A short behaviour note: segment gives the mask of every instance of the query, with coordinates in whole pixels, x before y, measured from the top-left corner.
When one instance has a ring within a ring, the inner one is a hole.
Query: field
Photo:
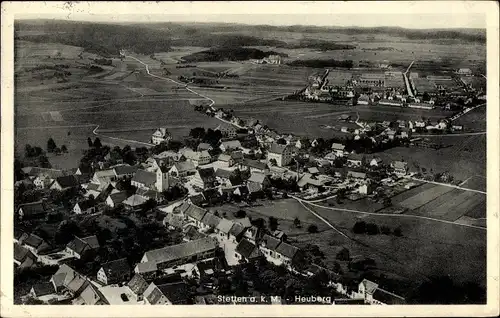
[[[484,286],[485,282],[486,242],[485,231],[432,221],[403,218],[395,218],[387,216],[366,216],[344,212],[332,211],[325,208],[309,207],[328,220],[336,227],[348,235],[352,239],[347,239],[333,232],[329,232],[329,238],[325,237],[322,233],[306,239],[311,243],[317,242],[324,245],[330,241],[338,245],[344,245],[348,247],[352,255],[361,255],[375,259],[378,268],[414,280],[422,279],[422,276],[439,275],[449,275],[455,280],[461,282],[471,280]],[[366,222],[372,222],[380,226],[385,225],[391,228],[401,227],[403,236],[399,237],[383,235],[356,235],[351,232],[352,227],[356,221],[361,219]],[[328,256],[328,249],[324,252]]]
[[[479,107],[469,112],[455,120],[452,124],[459,125],[463,125],[465,131],[485,131],[486,129],[487,118],[486,117],[486,106],[482,107]]]

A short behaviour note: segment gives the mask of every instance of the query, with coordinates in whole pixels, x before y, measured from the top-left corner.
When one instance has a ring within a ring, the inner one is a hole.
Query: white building
[[[293,153],[292,148],[290,145],[282,145],[275,143],[273,143],[268,151],[267,160],[268,165],[272,159],[276,160],[276,165],[280,167],[285,166],[287,166],[292,161],[292,157]]]
[[[166,128],[159,128],[153,133],[152,138],[152,143],[156,145],[158,145],[163,142],[167,142],[171,140],[172,139],[171,135],[167,130]]]

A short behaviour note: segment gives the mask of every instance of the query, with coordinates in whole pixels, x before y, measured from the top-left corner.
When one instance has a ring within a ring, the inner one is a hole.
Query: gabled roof
[[[204,204],[205,202],[206,204],[206,199],[202,193],[200,193],[195,195],[189,196],[189,200],[190,200],[192,204],[199,206]]]
[[[73,187],[75,187],[79,185],[79,183],[77,179],[74,175],[69,175],[65,176],[62,176],[55,179],[57,180],[55,180],[63,189]]]
[[[276,238],[271,236],[267,234],[265,234],[262,239],[261,244],[264,247],[271,250],[276,250],[276,249],[281,242],[281,241]]]
[[[126,192],[124,191],[122,192],[120,192],[112,194],[109,195],[110,199],[112,200],[114,204],[117,204],[121,203],[126,200],[128,196]]]
[[[45,213],[45,207],[43,203],[43,201],[37,201],[35,202],[22,204],[18,206],[18,210],[22,208],[22,210],[24,214],[24,216],[32,216]]]
[[[160,285],[156,286],[166,298],[173,304],[177,304],[184,303],[188,300],[190,296],[190,292],[189,287],[185,282],[175,282],[177,283],[172,283]]]
[[[369,280],[365,279],[362,279],[364,280],[360,283],[363,284],[365,287],[365,289],[368,294],[373,294],[378,287],[378,284]]]
[[[276,249],[276,253],[277,252],[282,255],[291,259],[296,255],[299,250],[300,249],[296,247],[285,242],[280,243]]]
[[[226,148],[240,148],[242,147],[240,141],[238,140],[228,140],[230,141],[225,141],[221,142],[221,146],[224,146]]]
[[[343,151],[345,149],[345,145],[338,143],[333,143],[331,148],[334,150],[338,150]]]
[[[130,274],[131,270],[131,269],[125,257],[117,260],[111,261],[102,265],[102,268],[104,271],[108,280],[113,280],[118,279],[126,275]]]
[[[203,181],[204,182],[211,182],[214,180],[215,176],[215,170],[211,167],[209,168],[199,169],[197,172],[200,177]]]
[[[174,213],[179,213],[184,214],[190,206],[191,205],[188,201],[184,201],[181,205],[178,206],[173,209]]]
[[[44,240],[40,237],[34,234],[30,234],[24,241],[23,243],[26,245],[36,248],[37,248],[44,243]]]
[[[73,279],[78,273],[73,270],[72,268],[65,264],[61,264],[63,265],[60,265],[57,271],[52,277],[52,279],[54,283],[57,287],[62,286],[67,286]]]
[[[348,177],[359,178],[363,179],[366,178],[366,173],[362,172],[354,171],[348,171],[347,175]]]
[[[149,186],[153,185],[156,181],[156,174],[154,173],[143,170],[137,170],[137,172],[136,173],[132,179],[132,181]]]
[[[218,161],[227,162],[232,159],[230,155],[226,154],[220,154],[217,159]],[[219,168],[218,170],[220,170]]]
[[[100,247],[96,236],[95,235],[83,238],[76,237],[71,241],[67,244],[67,248],[68,248],[74,251],[79,254],[81,254],[87,248],[91,250],[92,250],[96,249]]]
[[[37,297],[39,297],[52,294],[55,293],[54,285],[52,283],[48,282],[43,282],[33,285],[32,287]]]
[[[142,274],[147,273],[155,272],[158,270],[156,262],[146,262],[142,263],[137,263],[136,267],[136,271],[137,271]]]
[[[220,222],[217,226],[217,230],[218,230],[223,233],[228,234],[233,226],[234,224],[232,221],[224,218],[222,218]]]
[[[234,223],[229,232],[232,235],[236,237],[237,237],[242,234],[245,230],[245,228],[242,224],[238,223]]]
[[[250,182],[254,182],[260,184],[264,183],[264,182],[266,179],[267,178],[265,174],[261,173],[258,173],[252,172],[250,178],[247,180]]]
[[[36,260],[37,258],[27,249],[18,244],[14,244],[14,260],[15,260],[22,263],[26,258],[31,258],[32,260]]]
[[[145,256],[148,262],[167,262],[178,259],[187,257],[212,250],[216,248],[218,244],[212,237],[206,237],[201,239],[192,241],[186,243],[175,245],[153,250],[146,252],[144,256]]]
[[[406,303],[405,298],[385,290],[379,287],[378,287],[373,294],[373,299],[374,299],[388,305],[401,305]]]
[[[249,193],[257,193],[262,191],[262,185],[258,183],[252,182],[248,182],[247,187]]]
[[[204,216],[201,222],[207,226],[211,227],[216,228],[221,221],[221,218],[211,213],[207,212]]]
[[[282,154],[283,154],[288,147],[287,145],[283,145],[275,143],[272,143],[269,149],[269,153]]]
[[[198,221],[201,221],[206,213],[208,212],[204,209],[194,205],[195,204],[191,204],[185,212],[185,215],[194,219]]]
[[[222,169],[217,169],[215,173],[215,176],[223,179],[229,179],[229,178],[233,173],[233,171]]]
[[[251,242],[245,239],[242,239],[238,244],[236,247],[235,251],[247,259],[250,259],[258,257],[262,255],[259,249]]]
[[[132,278],[127,285],[134,294],[138,295],[142,295],[147,288],[148,284],[144,278],[139,274],[135,274]]]
[[[86,201],[81,201],[76,203],[75,206],[78,205],[82,211],[88,210],[90,208],[94,207],[96,205],[95,200],[84,200]]]
[[[347,160],[360,161],[364,158],[363,154],[358,154],[352,153],[354,154],[349,154],[347,158]]]
[[[127,165],[118,165],[120,166],[115,166],[113,169],[116,175],[118,176],[136,173],[139,167]]]
[[[241,165],[260,170],[265,170],[267,167],[268,166],[264,163],[256,160],[247,159],[243,159]]]
[[[197,240],[206,237],[206,235],[198,231],[197,227],[196,227],[192,225],[188,225],[183,231],[184,231],[184,237],[192,241],[193,240]]]
[[[208,150],[212,148],[212,146],[210,144],[206,143],[200,143],[197,148],[198,151],[204,150]]]
[[[122,203],[131,207],[136,207],[141,205],[145,203],[148,199],[140,195],[135,194],[125,199]]]
[[[185,161],[181,162],[176,162],[174,165],[177,170],[179,173],[184,172],[192,171],[196,169],[194,165],[191,161]]]

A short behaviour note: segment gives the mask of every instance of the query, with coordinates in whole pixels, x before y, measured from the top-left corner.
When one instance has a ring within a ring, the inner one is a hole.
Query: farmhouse
[[[375,167],[379,167],[382,163],[382,159],[379,157],[375,157],[373,158],[372,158],[370,162],[370,166]]]
[[[211,158],[212,158],[209,152],[205,150],[204,151],[196,152],[188,148],[181,150],[181,152],[186,159],[188,161],[192,162],[195,167],[201,165],[205,165],[211,162]]]
[[[175,305],[186,304],[190,298],[189,293],[189,286],[184,282],[174,282],[176,283],[171,283],[155,285],[154,283],[151,283],[144,292],[143,296],[146,304],[153,305]]]
[[[395,173],[399,176],[403,176],[407,174],[408,170],[408,164],[407,162],[399,161],[395,161],[391,163],[391,167],[393,168]]]
[[[43,282],[32,286],[31,291],[30,289],[29,295],[35,298],[45,302],[53,298],[56,298],[54,286],[49,282]]]
[[[193,185],[198,187],[202,189],[206,189],[214,187],[216,179],[214,169],[210,167],[211,168],[206,168],[197,170],[192,180]]]
[[[267,157],[267,162],[268,164],[273,161],[275,161],[277,166],[281,167],[286,166],[292,161],[292,147],[289,145],[281,145],[276,143],[272,143],[270,147]]]
[[[223,137],[229,138],[233,138],[237,136],[236,128],[233,125],[225,123],[223,123],[218,126],[214,129],[217,131],[217,130],[221,132]]]
[[[256,160],[247,159],[243,159],[239,164],[238,166],[240,170],[248,170],[251,172],[259,172],[264,173],[268,168],[266,163]]]
[[[136,276],[139,275],[144,278],[149,279],[156,277],[156,276],[158,269],[156,262],[145,262],[143,263],[137,263],[134,269],[134,271],[136,274]]]
[[[68,175],[66,176],[62,176],[55,179],[55,180],[50,187],[50,189],[53,189],[61,191],[65,191],[71,189],[73,189],[79,186],[79,183],[77,179],[74,175]]]
[[[230,140],[226,141],[223,141],[219,147],[221,151],[225,152],[233,150],[241,149],[242,147],[242,146],[239,140]]]
[[[166,128],[158,128],[152,135],[152,142],[154,145],[158,145],[163,142],[167,142],[171,140],[172,139],[171,135],[167,130]]]
[[[190,262],[213,257],[218,244],[212,237],[206,237],[201,239],[181,244],[166,247],[146,252],[141,260],[141,263],[150,262],[155,262],[159,269],[166,268],[171,266],[184,264]]]
[[[234,162],[233,158],[229,155],[227,154],[220,154],[218,157],[217,162],[218,164],[226,167],[230,167],[233,166]]]
[[[365,157],[361,154],[349,154],[347,158],[347,163],[351,165],[352,166],[358,166],[358,167],[362,165],[364,158]]]
[[[173,165],[169,171],[169,174],[176,177],[184,177],[189,175],[195,172],[196,171],[196,167],[194,165],[191,161],[185,161],[183,162],[178,162]]]
[[[389,305],[392,304],[397,304],[401,305],[406,303],[404,298],[393,293],[389,292],[384,289],[380,288],[378,284],[367,279],[363,279],[358,286],[358,291],[353,293],[355,298],[360,298],[364,299],[365,303],[370,304],[378,304],[380,305],[385,304]]]
[[[203,225],[202,220],[205,215],[207,212],[206,210],[199,207],[193,204],[191,204],[184,212],[184,214],[187,220],[194,223],[196,227],[202,227]]]
[[[131,185],[136,187],[139,188],[152,189],[156,182],[156,174],[152,172],[150,172],[143,170],[138,170],[136,174],[134,176],[131,181]]]
[[[130,279],[131,269],[128,263],[126,258],[122,258],[117,260],[111,261],[102,265],[100,269],[97,274],[97,279],[101,284],[107,285],[121,283]]]
[[[136,209],[141,207],[146,203],[148,199],[143,196],[137,194],[133,194],[133,195],[129,197],[125,200],[122,202],[125,206],[130,208],[132,209]]]
[[[23,247],[27,249],[36,256],[38,256],[38,253],[48,250],[50,247],[48,243],[45,240],[38,236],[34,234],[30,234],[24,241],[23,243]]]
[[[345,150],[345,145],[344,145],[337,143],[333,143],[331,148],[333,153],[336,155],[334,156],[340,157],[344,156]]]
[[[14,244],[14,262],[15,266],[22,269],[23,268],[28,268],[32,266],[36,262],[37,258],[31,251],[26,248],[25,248],[18,244]]]
[[[394,100],[384,99],[382,99],[378,101],[378,104],[381,105],[392,106],[396,106],[400,107],[402,106],[402,102]]]
[[[126,192],[124,190],[123,192],[119,192],[108,195],[105,202],[108,206],[112,207],[112,208],[117,206],[119,204],[126,200],[127,198],[128,197]]]
[[[136,295],[138,301],[141,301],[143,298],[143,294],[147,288],[148,287],[148,283],[147,282],[141,274],[135,274],[132,278],[127,284],[127,286],[131,291],[134,295]]]
[[[73,256],[78,259],[82,258],[96,251],[100,247],[96,235],[83,238],[76,237],[66,245],[65,251],[69,254]]]
[[[238,260],[248,262],[252,261],[263,256],[263,255],[257,246],[251,242],[246,239],[242,239],[238,244],[236,247],[235,252],[235,256]]]
[[[74,207],[72,211],[76,214],[91,214],[95,212],[96,210],[96,205],[94,200],[84,200],[86,201],[77,202]]]
[[[18,212],[19,218],[24,220],[27,219],[32,219],[44,217],[47,213],[47,211],[45,205],[43,201],[36,201],[36,202],[21,204],[18,208]]]
[[[363,180],[367,178],[367,177],[366,173],[362,172],[354,171],[348,171],[347,176],[348,177],[350,178]]]

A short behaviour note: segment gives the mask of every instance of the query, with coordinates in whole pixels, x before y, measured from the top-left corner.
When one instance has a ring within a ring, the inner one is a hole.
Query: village
[[[156,304],[217,303],[217,295],[235,293],[232,289],[220,285],[225,280],[230,281],[241,268],[275,266],[300,279],[310,280],[321,274],[326,296],[334,296],[332,303],[400,304],[405,302],[404,298],[377,285],[381,283],[362,279],[363,269],[370,259],[353,260],[345,247],[337,246],[337,258],[361,269],[358,274],[347,279],[333,269],[311,263],[311,254],[287,242],[287,233],[277,229],[276,218],[270,217],[268,227],[263,219],[250,219],[244,209],[268,200],[316,200],[336,197],[338,201],[365,198],[386,208],[391,206],[390,197],[420,184],[412,177],[422,177],[419,172],[411,172],[408,163],[403,161],[383,162],[376,154],[370,155],[373,150],[410,143],[411,134],[419,129],[449,129],[447,122],[442,121],[431,127],[426,122],[385,122],[373,124],[356,122],[359,126],[351,139],[339,140],[307,139],[278,133],[254,120],[245,121],[233,115],[231,111],[196,105],[195,110],[218,118],[222,123],[213,129],[193,128],[185,145],[173,140],[167,128],[159,128],[151,135],[152,150],[111,148],[89,138],[89,149],[78,168],[71,171],[34,167],[23,167],[16,185],[20,198],[16,207],[15,264],[18,271],[46,266],[59,268],[49,279],[33,285],[27,294],[22,296],[25,302],[100,304]],[[102,233],[81,237],[73,233],[63,233],[67,237],[65,245],[52,246],[48,240],[29,230],[48,220],[57,219],[67,223],[74,219],[98,215],[112,216],[130,215],[155,221],[167,232],[174,231],[179,235],[176,244],[138,251],[135,264],[123,257],[96,264],[95,255],[106,249]],[[229,203],[240,207],[231,213],[217,211]],[[431,176],[429,180],[447,182],[452,180],[447,175]],[[73,267],[89,267],[94,268],[84,274]],[[294,303],[281,294],[280,303]],[[312,233],[318,229],[314,224],[306,229]],[[293,222],[300,228],[300,219]]]

